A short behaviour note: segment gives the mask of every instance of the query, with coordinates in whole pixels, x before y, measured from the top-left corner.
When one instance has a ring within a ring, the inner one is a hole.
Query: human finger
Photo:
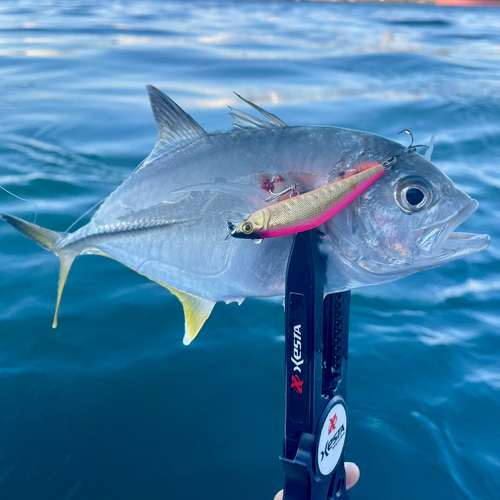
[[[350,489],[358,482],[360,475],[360,471],[357,465],[353,463],[347,462],[344,464],[346,475],[346,489]],[[283,490],[282,490],[276,494],[274,500],[283,500]]]

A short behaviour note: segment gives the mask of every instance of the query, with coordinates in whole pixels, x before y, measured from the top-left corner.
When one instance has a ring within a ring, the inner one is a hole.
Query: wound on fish
[[[260,188],[268,192],[274,192],[276,189],[276,184],[285,182],[285,178],[280,174],[274,174],[272,175],[267,173],[260,175],[260,179],[258,179],[260,184]]]

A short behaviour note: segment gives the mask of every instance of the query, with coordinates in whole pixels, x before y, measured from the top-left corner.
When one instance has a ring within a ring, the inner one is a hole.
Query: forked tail
[[[95,247],[89,247],[79,246],[76,250],[74,245],[65,245],[64,241],[69,233],[52,231],[10,215],[0,214],[2,218],[22,233],[34,240],[43,247],[51,251],[59,257],[60,265],[56,307],[52,328],[57,328],[57,319],[62,292],[70,269],[75,258],[83,252],[109,257],[111,257]],[[146,275],[166,288],[179,298],[184,308],[185,320],[185,335],[183,341],[185,345],[189,344],[196,336],[209,316],[215,304],[215,301],[174,287],[156,280]]]
[[[25,235],[34,240],[40,245],[56,254],[60,262],[60,269],[58,285],[56,308],[53,324],[53,328],[57,328],[57,319],[60,301],[67,277],[72,264],[75,258],[80,252],[61,246],[62,241],[69,233],[52,231],[10,215],[0,214],[1,217],[15,228]]]

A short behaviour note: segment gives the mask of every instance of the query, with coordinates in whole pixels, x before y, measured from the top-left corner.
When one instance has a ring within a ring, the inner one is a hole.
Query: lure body
[[[316,228],[325,222],[338,212],[369,186],[383,174],[385,168],[381,163],[344,179],[303,194],[273,204],[255,212],[239,224],[230,234],[234,237],[238,238],[261,239],[289,235]]]

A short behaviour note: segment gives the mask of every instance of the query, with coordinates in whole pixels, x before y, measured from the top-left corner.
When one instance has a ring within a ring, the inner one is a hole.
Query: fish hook
[[[411,138],[411,142],[409,146],[405,149],[411,149],[413,145],[414,139],[412,132],[408,129],[403,129],[402,131],[398,132],[397,136],[403,133],[405,133],[409,134]]]
[[[405,148],[401,153],[399,153],[398,157],[408,152],[415,152],[417,148],[425,148],[426,151],[429,147],[428,145],[424,145],[420,144],[416,145],[413,145],[414,139],[412,132],[408,129],[404,129],[397,134],[406,133],[410,135],[411,139],[411,141],[410,145]]]
[[[270,190],[268,191],[271,195],[270,197],[266,198],[265,202],[268,202],[281,197],[281,196],[290,192],[290,197],[292,197],[298,195],[297,186],[299,186],[299,183],[293,183],[291,186],[284,190],[278,193],[275,193]]]
[[[417,148],[423,147],[427,150],[430,147],[427,145],[413,145],[414,139],[412,132],[408,129],[404,129],[401,131],[397,133],[399,134],[406,133],[410,135],[411,141],[410,145],[405,148],[399,153],[389,158],[389,159],[382,163],[383,168],[386,170],[390,169],[397,161],[401,156],[407,153],[411,152],[415,152]]]
[[[224,241],[228,241],[229,238],[235,233],[236,229],[237,226],[232,222],[229,220],[227,220],[227,230],[228,234],[226,236]]]

